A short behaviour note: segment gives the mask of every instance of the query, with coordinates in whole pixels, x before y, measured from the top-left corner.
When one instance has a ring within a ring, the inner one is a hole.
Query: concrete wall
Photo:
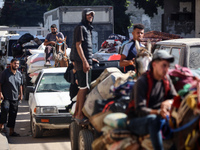
[[[185,0],[180,2],[180,0],[165,0],[164,3],[164,8],[163,27],[163,32],[180,35],[182,37],[195,37],[195,0]],[[200,5],[196,5],[197,7]]]
[[[145,14],[143,9],[139,9],[134,6],[134,0],[130,0],[130,4],[127,11],[126,12],[126,13],[130,13],[131,14],[130,18],[132,23],[134,24],[139,23],[141,23],[145,25],[145,32],[151,31],[153,30],[157,31],[161,31],[162,29],[162,15],[164,12],[165,11],[161,8],[158,8],[158,12],[157,16],[156,13],[153,18],[151,18],[147,15]],[[130,35],[133,29],[133,27],[132,27],[130,28],[129,29],[129,33]]]
[[[196,5],[195,3],[196,8],[195,17],[195,36],[196,38],[200,38],[200,6],[199,8],[200,4],[200,0],[196,0]]]

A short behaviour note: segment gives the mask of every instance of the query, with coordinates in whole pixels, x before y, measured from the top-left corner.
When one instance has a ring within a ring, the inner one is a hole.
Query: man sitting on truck
[[[44,45],[46,46],[45,50],[46,56],[46,63],[43,65],[47,66],[51,66],[50,61],[50,56],[52,52],[53,54],[53,46],[55,46],[56,42],[56,37],[64,39],[64,35],[60,32],[57,31],[57,26],[54,24],[52,24],[51,27],[51,33],[47,34],[46,39],[45,37]]]
[[[135,63],[135,58],[137,54],[137,51],[135,45],[135,41],[141,42],[142,39],[144,35],[144,25],[140,24],[135,24],[134,27],[132,34],[133,36],[133,40],[132,40],[125,45],[123,51],[121,55],[120,63],[120,67],[125,67],[125,70],[126,72],[130,70],[135,70],[134,61]],[[144,47],[144,45],[140,44],[140,46]]]

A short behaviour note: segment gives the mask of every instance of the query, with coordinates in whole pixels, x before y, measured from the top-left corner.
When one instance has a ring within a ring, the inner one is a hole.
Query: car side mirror
[[[26,87],[27,91],[27,92],[32,93],[35,91],[35,87],[33,86],[28,86]]]

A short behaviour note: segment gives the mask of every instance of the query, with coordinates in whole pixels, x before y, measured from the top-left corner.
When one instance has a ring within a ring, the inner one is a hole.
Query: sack
[[[75,82],[75,74],[73,73],[73,69],[74,67],[72,63],[68,65],[70,66],[67,67],[65,74],[64,72],[64,77],[67,82],[74,84]]]
[[[21,45],[25,43],[30,42],[32,40],[34,40],[34,37],[29,33],[27,33],[23,35],[18,39],[18,43],[22,44]]]

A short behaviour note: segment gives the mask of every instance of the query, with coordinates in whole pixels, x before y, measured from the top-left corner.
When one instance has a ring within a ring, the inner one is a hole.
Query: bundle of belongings
[[[109,57],[113,55],[117,55],[120,48],[123,42],[127,40],[127,38],[128,37],[117,34],[113,34],[109,35],[108,39],[105,40],[101,45],[101,47],[98,52],[97,52],[93,55],[93,59],[94,58],[100,61],[105,60],[109,60]]]
[[[200,149],[200,144],[199,146],[200,140],[199,136],[200,126],[200,81],[197,77],[193,75],[191,70],[189,68],[178,66],[180,65],[175,65],[175,69],[170,70],[169,73],[175,88],[176,89],[178,94],[174,99],[171,110],[171,114],[167,120],[162,128],[162,131],[164,138],[170,138],[172,139],[175,146],[178,150],[188,149],[193,150]]]
[[[18,42],[14,42],[11,47],[12,51],[12,54],[14,58],[17,57],[21,57],[24,53],[23,49],[28,48],[38,48],[40,44],[41,46],[42,42],[42,41],[37,38],[33,38],[35,37],[29,33],[27,33],[23,35],[16,41]],[[27,55],[31,55],[29,52]]]
[[[133,79],[134,72],[129,72],[126,74],[121,73],[117,68],[107,68],[99,77],[99,78],[92,83],[92,91],[88,94],[83,110],[84,114],[89,118],[89,121],[96,131],[102,134],[92,142],[92,150],[124,150],[137,149],[144,148],[148,150],[154,150],[150,139],[148,135],[144,137],[139,137],[131,133],[127,128],[127,122],[128,120],[126,112],[130,99],[130,94],[135,82]],[[199,149],[200,137],[199,139],[200,116],[200,80],[193,75],[190,69],[176,65],[174,69],[169,70],[169,74],[178,93],[178,94],[174,99],[169,118],[167,116],[167,120],[163,119],[161,128],[163,139],[167,139],[170,140],[171,145],[167,145],[168,147],[175,146],[177,150],[188,149]]]
[[[49,67],[44,66],[46,56],[45,55],[45,51],[44,53],[45,47],[43,43],[37,48],[39,49],[29,49],[29,51],[31,54],[27,59],[26,64],[27,62],[27,72],[32,79],[31,80],[32,83],[34,83],[41,69],[49,68],[54,67],[55,62],[54,59],[53,55],[51,52],[50,60],[51,66]],[[67,48],[67,53],[68,57],[71,50],[70,48]]]
[[[82,110],[84,115],[88,117],[91,124],[98,133],[102,132],[102,135],[93,141],[92,146],[92,150],[103,149],[107,149],[111,150],[120,149],[127,149],[131,148],[138,147],[138,145],[136,141],[136,137],[133,137],[130,132],[126,128],[126,124],[127,116],[125,113],[129,103],[131,90],[135,82],[132,78],[136,75],[134,71],[130,71],[124,74],[119,69],[112,67],[104,70],[104,71],[91,85],[91,90],[87,97]]]

